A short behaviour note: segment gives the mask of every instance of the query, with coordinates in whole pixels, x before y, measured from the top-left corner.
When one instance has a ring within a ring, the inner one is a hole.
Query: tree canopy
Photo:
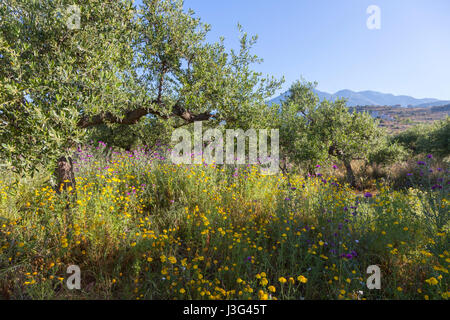
[[[396,145],[390,144],[385,133],[368,113],[350,112],[346,105],[346,101],[342,99],[331,102],[326,100],[320,102],[318,97],[313,90],[316,84],[303,81],[297,81],[291,86],[287,98],[279,105],[272,106],[272,112],[275,126],[280,127],[280,149],[285,161],[306,167],[309,171],[313,171],[315,165],[326,160],[339,161],[343,162],[346,168],[349,181],[354,184],[354,177],[350,161],[357,160],[371,161],[383,163],[398,159],[402,154],[402,150]]]
[[[193,11],[184,11],[182,1],[168,0],[144,0],[142,7],[137,7],[129,0],[78,0],[80,12],[80,29],[68,28],[67,21],[72,13],[66,10],[70,1],[29,1],[11,0],[0,4],[0,151],[17,169],[35,168],[37,164],[50,163],[61,156],[70,156],[71,148],[87,139],[89,129],[99,125],[114,126],[135,124],[146,118],[166,120],[170,126],[179,126],[202,120],[243,127],[257,121],[264,102],[279,86],[280,82],[252,70],[251,65],[261,61],[249,52],[257,37],[250,38],[241,30],[240,51],[226,50],[223,40],[213,44],[204,40],[211,27],[195,17]]]

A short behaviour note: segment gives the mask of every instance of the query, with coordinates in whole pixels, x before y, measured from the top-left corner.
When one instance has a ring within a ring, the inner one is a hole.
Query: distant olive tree
[[[389,157],[396,159],[400,151],[397,147],[389,145],[386,133],[378,126],[378,122],[367,113],[349,112],[345,99],[332,102],[325,100],[321,102],[313,90],[315,84],[297,80],[291,87],[287,99],[281,103],[281,106],[272,106],[273,114],[276,115],[277,123],[280,129],[280,151],[287,160],[301,165],[305,165],[309,171],[312,165],[312,161],[318,162],[328,160],[341,161],[346,167],[348,183],[355,185],[355,176],[351,164],[352,160],[377,161],[390,161]],[[378,157],[373,156],[378,153]]]
[[[445,119],[428,124],[420,124],[410,128],[409,129],[394,136],[392,140],[407,149],[412,155],[425,154],[433,154],[440,157],[446,157],[450,156],[450,116]]]
[[[296,81],[290,88],[289,93],[285,100],[279,105],[275,104],[271,106],[272,113],[270,117],[273,121],[272,123],[274,127],[279,129],[280,155],[282,159],[281,168],[286,172],[288,163],[304,166],[307,170],[312,172],[314,163],[316,164],[327,157],[327,153],[320,136],[316,134],[312,129],[314,125],[312,117],[319,103],[318,97],[314,94],[313,89],[315,84],[311,83]]]

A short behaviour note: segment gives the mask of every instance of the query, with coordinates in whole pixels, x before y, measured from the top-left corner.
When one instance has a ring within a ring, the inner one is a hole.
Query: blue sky
[[[278,77],[285,76],[286,82],[282,91],[286,90],[293,81],[303,76],[306,80],[318,82],[318,89],[332,93],[342,89],[349,89],[357,91],[372,90],[399,95],[404,94],[419,98],[427,97],[450,100],[450,1],[445,0],[299,0],[185,0],[185,7],[193,9],[204,22],[211,24],[212,29],[208,37],[208,41],[217,41],[220,36],[225,36],[227,47],[234,48],[238,46],[238,36],[237,23],[239,22],[250,35],[257,34],[259,38],[253,52],[265,60],[254,69]],[[369,30],[365,24],[369,16],[365,11],[369,5],[377,5],[381,11],[381,30]]]

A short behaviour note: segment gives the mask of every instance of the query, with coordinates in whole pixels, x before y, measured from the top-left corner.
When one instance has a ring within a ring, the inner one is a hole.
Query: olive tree
[[[446,118],[429,124],[422,124],[416,125],[403,132],[399,133],[392,137],[392,141],[396,142],[408,149],[410,153],[414,155],[421,154],[432,154],[444,158],[450,156],[450,118],[448,115]]]
[[[281,168],[286,173],[288,163],[305,167],[308,172],[312,172],[315,164],[328,157],[326,151],[323,147],[323,142],[320,136],[312,130],[313,122],[312,116],[319,103],[319,98],[313,93],[314,83],[297,81],[290,88],[289,93],[285,100],[279,105],[271,105],[272,114],[270,118],[274,119],[273,126],[279,129],[280,156],[282,157]]]
[[[378,149],[385,139],[386,135],[378,125],[378,121],[373,119],[368,113],[349,112],[345,100],[337,100],[332,103],[325,101],[322,103],[313,115],[315,121],[312,129],[322,140],[329,156],[334,158],[342,162],[346,169],[348,182],[353,186],[356,184],[355,177],[351,164],[352,160],[361,160],[368,161],[371,154],[374,150]]]
[[[252,70],[251,64],[261,61],[249,51],[256,38],[249,39],[245,33],[241,33],[241,46],[238,52],[225,50],[223,39],[217,43],[208,43],[205,39],[210,26],[201,22],[192,11],[184,10],[182,1],[168,0],[144,0],[142,7],[135,7],[130,0],[78,0],[75,12],[68,9],[71,1],[45,0],[37,1],[7,0],[0,3],[0,155],[18,170],[32,169],[41,164],[52,167],[56,161],[59,181],[74,182],[71,158],[74,147],[88,138],[89,130],[97,126],[134,125],[146,118],[164,120],[176,127],[198,121],[208,121],[230,125],[255,121],[264,102],[279,86],[280,82]],[[79,27],[75,28],[68,22],[79,14]]]
[[[325,100],[321,102],[313,91],[315,84],[297,80],[291,87],[287,98],[278,106],[273,106],[272,111],[280,130],[280,148],[282,155],[286,160],[306,167],[308,171],[312,170],[314,164],[329,159],[341,161],[345,166],[349,183],[355,186],[355,178],[351,164],[352,160],[383,161],[387,158],[381,155],[385,153],[393,158],[392,154],[396,149],[389,145],[385,132],[378,127],[378,123],[367,113],[350,112],[346,105],[346,101],[341,99],[332,102]],[[379,158],[372,156],[375,151]],[[387,147],[389,152],[383,152]]]

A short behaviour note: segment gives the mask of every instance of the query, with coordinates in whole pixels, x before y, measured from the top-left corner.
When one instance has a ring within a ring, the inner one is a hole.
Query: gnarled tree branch
[[[171,117],[178,117],[184,120],[187,124],[196,121],[205,121],[210,119],[213,115],[209,112],[205,112],[198,114],[194,114],[184,108],[178,103],[172,107],[172,113],[169,115],[162,114],[161,112],[154,110],[150,108],[140,107],[126,112],[124,117],[120,118],[108,112],[91,117],[84,116],[79,120],[77,124],[79,128],[87,128],[107,123],[111,123],[129,125],[135,124],[144,116],[151,114],[164,119],[168,119]],[[157,99],[151,103],[158,104]]]

